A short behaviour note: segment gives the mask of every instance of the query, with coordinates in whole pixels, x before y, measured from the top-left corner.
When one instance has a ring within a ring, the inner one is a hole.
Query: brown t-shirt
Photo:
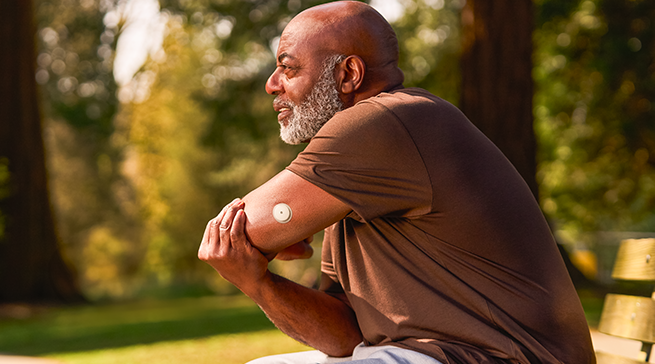
[[[350,206],[352,213],[326,230],[322,256],[322,271],[341,285],[355,311],[366,345],[395,345],[425,353],[445,363],[595,363],[589,332],[580,303],[543,215],[526,184],[501,152],[451,104],[421,89],[402,89],[373,97],[336,114],[319,132],[288,168]]]

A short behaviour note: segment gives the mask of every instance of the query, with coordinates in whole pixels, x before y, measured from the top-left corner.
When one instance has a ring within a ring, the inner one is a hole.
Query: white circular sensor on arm
[[[286,223],[290,221],[292,217],[292,211],[290,207],[286,204],[282,203],[278,203],[280,204],[275,205],[273,209],[273,216],[276,221],[280,223]]]

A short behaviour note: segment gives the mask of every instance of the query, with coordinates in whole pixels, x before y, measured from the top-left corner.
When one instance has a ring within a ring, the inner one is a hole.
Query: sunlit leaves
[[[40,24],[38,38],[41,44],[37,61],[38,68],[35,76],[38,83],[42,85],[48,96],[46,106],[52,108],[56,116],[64,118],[77,127],[90,128],[105,135],[111,132],[111,119],[116,109],[115,94],[115,85],[112,74],[114,31],[105,29],[102,21],[105,11],[114,4],[109,1],[84,1],[79,4],[71,0],[37,1],[36,14]]]
[[[147,52],[146,63],[127,73],[119,89],[113,74],[118,44],[126,29],[125,2],[86,0],[42,0],[37,2],[39,51],[35,76],[45,95],[46,133],[61,231],[88,288],[96,296],[129,294],[144,284],[164,285],[216,276],[196,260],[195,253],[205,222],[216,214],[226,202],[253,189],[284,167],[299,149],[282,145],[278,138],[278,123],[263,85],[274,66],[273,53],[282,30],[297,12],[323,1],[279,0],[161,0],[160,24],[165,24],[161,49]],[[539,179],[544,212],[569,232],[617,229],[653,229],[655,200],[655,75],[655,14],[652,0],[536,0],[538,13],[533,74],[539,89],[535,97],[535,130],[539,140]],[[459,93],[460,12],[463,0],[400,0],[405,13],[392,24],[400,39],[401,65],[406,77],[405,86],[420,86],[457,104]],[[120,285],[111,281],[132,282]]]
[[[166,24],[160,51],[145,52],[150,56],[129,81],[122,78],[120,90],[111,79],[113,103],[121,102],[105,133],[88,133],[98,126],[92,123],[90,128],[80,124],[80,115],[58,113],[85,136],[96,136],[98,143],[96,152],[75,130],[62,124],[53,124],[51,145],[59,210],[65,225],[63,232],[72,243],[73,259],[80,269],[84,289],[96,298],[130,296],[145,286],[164,286],[209,280],[215,290],[223,290],[226,283],[216,284],[215,273],[196,259],[197,247],[206,223],[227,202],[250,191],[282,169],[299,149],[281,144],[271,96],[266,94],[263,85],[275,62],[270,47],[294,13],[310,2],[181,1],[165,4],[157,20]],[[53,51],[43,51],[44,85],[52,88],[53,101],[67,92],[73,95],[71,107],[76,107],[87,98],[94,98],[99,85],[89,80],[105,75],[97,68],[121,55],[120,43],[128,36],[132,17],[123,10],[124,2],[105,9],[106,14],[96,14],[101,26],[79,32],[93,35],[86,47],[95,50],[88,60],[78,51],[78,67],[66,64],[65,55],[53,55]],[[60,43],[60,34],[45,30],[47,40],[57,47]],[[57,74],[52,69],[53,59],[62,60],[67,67]],[[92,65],[87,79],[80,76],[84,60]],[[67,145],[75,145],[80,155],[76,160]],[[74,205],[85,206],[83,210],[73,209]],[[60,81],[73,76],[77,81]],[[52,80],[57,76],[62,88]]]
[[[405,7],[405,15],[392,24],[399,38],[400,52],[400,65],[405,75],[405,86],[413,86],[422,87],[454,103],[458,101],[458,56],[460,44],[459,31],[459,11],[463,5],[462,1],[424,0],[403,0],[399,2]]]
[[[625,229],[652,229],[652,212],[655,200],[651,186],[655,172],[653,168],[653,135],[655,117],[650,102],[655,96],[653,84],[653,19],[655,8],[651,2],[635,1],[590,1],[564,2],[543,0],[541,4],[541,23],[535,35],[537,45],[535,76],[538,86],[535,114],[537,134],[540,138],[540,167],[538,177],[541,183],[542,203],[544,210],[562,226],[577,231],[587,231]]]

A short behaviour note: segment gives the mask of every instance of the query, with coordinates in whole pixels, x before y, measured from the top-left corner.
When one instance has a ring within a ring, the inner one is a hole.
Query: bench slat
[[[650,238],[648,239],[629,239],[622,241],[617,254],[612,274],[612,278],[626,280],[655,280],[655,239]]]
[[[608,294],[605,299],[605,302],[598,330],[607,334],[651,343],[655,343],[655,300],[649,297],[644,297],[612,294]]]

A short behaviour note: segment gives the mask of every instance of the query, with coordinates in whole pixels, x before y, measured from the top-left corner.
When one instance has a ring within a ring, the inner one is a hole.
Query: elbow
[[[350,345],[339,348],[335,348],[335,350],[329,353],[328,352],[324,353],[326,354],[333,357],[348,357],[353,355],[354,348],[361,343],[361,341],[357,341],[354,345]]]
[[[354,348],[361,343],[362,343],[363,339],[360,331],[358,329],[348,333],[344,333],[344,335],[340,337],[333,341],[332,345],[328,347],[320,348],[316,348],[329,356],[336,357],[345,357],[352,356]]]

